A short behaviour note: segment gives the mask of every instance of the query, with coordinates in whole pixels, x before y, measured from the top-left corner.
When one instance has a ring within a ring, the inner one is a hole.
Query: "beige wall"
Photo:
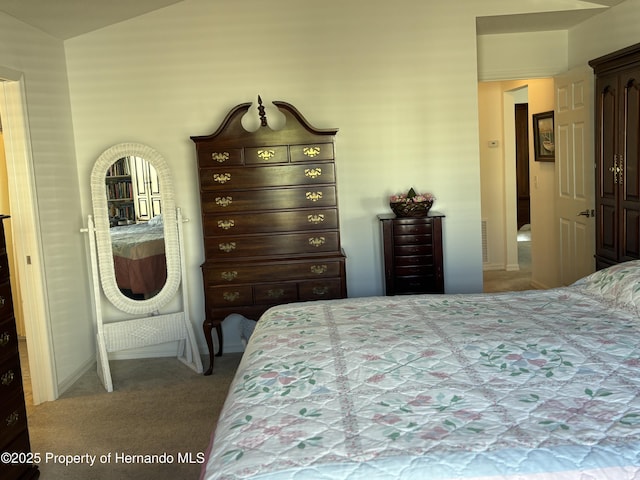
[[[383,293],[379,230],[376,214],[388,211],[388,195],[413,188],[432,191],[438,197],[434,208],[445,213],[444,241],[446,290],[450,292],[481,291],[480,208],[477,128],[475,19],[471,14],[460,20],[455,4],[433,6],[433,2],[403,1],[403,7],[378,0],[368,3],[366,8],[336,0],[314,4],[286,1],[215,2],[191,0],[66,42],[66,48],[83,210],[89,212],[88,178],[93,162],[106,147],[124,141],[137,141],[154,147],[166,158],[174,174],[177,202],[191,221],[185,227],[186,253],[194,323],[199,324],[203,317],[202,281],[199,269],[203,259],[195,151],[189,136],[212,133],[232,106],[261,97],[266,101],[285,100],[296,106],[314,126],[321,128],[337,127],[337,171],[342,242],[347,255],[348,292],[350,296],[377,295]],[[234,326],[225,324],[228,339],[239,338]]]
[[[36,251],[28,252],[32,259],[31,268],[43,267],[47,285],[45,309],[49,317],[25,320],[46,323],[56,355],[54,368],[58,383],[63,387],[74,378],[85,365],[90,365],[94,355],[91,301],[87,283],[87,265],[85,261],[85,239],[80,232],[83,221],[80,201],[64,48],[62,43],[4,14],[0,14],[0,77],[5,70],[22,74],[28,120],[28,140],[33,156],[33,170],[37,192],[36,204],[42,245],[42,256]],[[22,233],[14,228],[14,237],[19,238]],[[8,119],[4,118],[2,123],[6,126]],[[11,220],[16,225],[16,217]],[[25,263],[25,258],[18,263]]]
[[[530,32],[514,34],[505,34],[483,35],[478,37],[478,81],[501,81],[507,79],[520,79],[549,77],[567,70],[567,55],[568,31],[561,31]]]
[[[475,22],[476,15],[532,11],[558,5],[552,1],[525,1],[507,4],[498,0],[449,4],[403,0],[401,6],[378,0],[368,3],[364,10],[353,4],[332,0],[318,4],[302,4],[288,0],[233,2],[190,0],[65,42],[83,211],[89,213],[88,175],[95,158],[110,145],[128,140],[146,143],[164,154],[174,172],[178,203],[191,220],[185,233],[193,322],[199,323],[203,315],[202,282],[198,267],[203,259],[194,150],[188,136],[212,133],[232,106],[262,96],[265,101],[285,100],[293,104],[317,127],[338,127],[337,168],[343,245],[346,251],[349,296],[377,295],[383,292],[377,213],[388,211],[387,195],[412,187],[432,191],[437,197],[435,208],[446,213],[444,236],[446,291],[453,292],[482,291],[480,166],[477,79],[510,74],[522,78],[559,73],[567,69],[567,32],[549,32],[500,38],[481,38],[476,45]],[[544,199],[554,165],[534,165],[540,197]],[[542,286],[552,284],[556,274],[548,270],[533,272]],[[546,199],[535,213],[546,223],[551,206]],[[538,243],[544,257],[549,236]]]
[[[569,30],[568,35],[568,51],[569,69],[585,64],[590,60],[625,47],[635,44],[640,43],[640,0],[625,0],[625,1],[597,16],[592,18]]]

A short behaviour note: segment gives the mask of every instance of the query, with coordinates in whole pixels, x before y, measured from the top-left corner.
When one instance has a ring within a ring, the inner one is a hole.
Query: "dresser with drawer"
[[[392,214],[383,214],[378,216],[381,226],[384,266],[385,294],[390,295],[430,293],[444,293],[443,253],[442,242],[442,221],[445,215],[435,212],[429,212],[429,216],[423,217],[400,218]]]
[[[30,452],[30,444],[28,430],[17,336],[11,291],[11,283],[3,222],[9,217],[5,215],[0,215],[0,400],[0,451],[5,457],[0,464],[0,477],[4,480],[22,480],[38,478],[40,470],[32,463],[33,458]]]
[[[211,374],[213,366],[213,349],[212,328],[217,330],[220,355],[223,345],[221,323],[229,315],[235,312],[255,321],[271,306],[289,302],[346,298],[345,256],[341,248],[337,200],[334,141],[337,129],[320,130],[311,126],[295,107],[285,102],[273,102],[286,121],[282,128],[275,130],[268,125],[264,106],[259,98],[257,107],[260,125],[256,131],[246,131],[242,124],[242,117],[248,113],[251,103],[241,104],[232,109],[216,132],[210,135],[191,137],[197,149],[205,260],[202,266],[206,318],[203,326],[208,345],[211,362],[206,374]]]

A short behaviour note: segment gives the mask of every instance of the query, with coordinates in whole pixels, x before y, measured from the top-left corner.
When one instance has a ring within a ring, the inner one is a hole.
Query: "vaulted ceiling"
[[[182,1],[183,0],[0,0],[0,11],[49,34],[63,40],[105,27]]]
[[[0,11],[60,39],[65,40],[86,33],[183,1],[184,0],[0,0]],[[539,13],[482,17],[477,18],[477,34],[510,33],[567,29],[612,6],[625,0],[593,0],[588,2],[579,0],[557,0],[558,10]],[[549,5],[555,2],[546,1]]]

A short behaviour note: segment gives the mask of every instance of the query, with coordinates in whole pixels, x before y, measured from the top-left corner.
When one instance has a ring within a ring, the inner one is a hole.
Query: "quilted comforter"
[[[261,318],[246,350],[214,434],[201,479],[377,479],[400,478],[423,479],[640,479],[640,264],[633,262],[596,273],[568,288],[498,294],[379,297],[292,304],[274,307]]]
[[[115,274],[117,284],[120,289],[126,289],[135,294],[151,295],[156,293],[164,286],[167,277],[164,235],[164,227],[161,222],[153,220],[147,223],[140,223],[131,225],[114,227],[110,229]]]

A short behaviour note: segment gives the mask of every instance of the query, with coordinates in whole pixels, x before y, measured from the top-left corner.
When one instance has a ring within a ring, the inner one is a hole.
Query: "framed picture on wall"
[[[535,160],[545,162],[555,162],[555,156],[554,123],[554,111],[549,111],[532,115],[533,119],[534,146],[535,152]]]

